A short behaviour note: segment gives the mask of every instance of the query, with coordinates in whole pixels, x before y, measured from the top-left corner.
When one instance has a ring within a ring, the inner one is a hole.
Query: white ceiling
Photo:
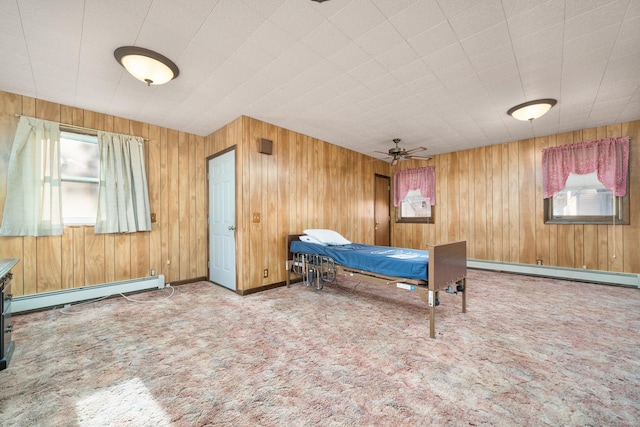
[[[332,0],[321,3],[303,0],[0,0],[0,90],[202,135],[207,135],[243,114],[369,155],[392,148],[392,138],[402,138],[404,148],[426,146],[434,154],[640,119],[640,0]],[[126,45],[145,47],[171,58],[180,68],[180,77],[165,85],[148,87],[131,76],[114,60],[113,50]],[[556,98],[559,102],[547,115],[531,123],[518,121],[505,114],[511,106],[537,98]]]

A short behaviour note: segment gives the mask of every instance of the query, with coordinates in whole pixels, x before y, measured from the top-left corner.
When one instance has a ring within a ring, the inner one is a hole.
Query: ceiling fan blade
[[[430,160],[433,158],[429,156],[407,156],[406,158],[413,160],[423,160],[425,161]]]
[[[374,151],[376,153],[382,154],[388,156],[389,156],[389,153],[388,152]]]
[[[425,147],[417,147],[412,149],[404,151],[404,153],[402,154],[407,155],[413,153],[422,151],[426,151],[428,149]]]

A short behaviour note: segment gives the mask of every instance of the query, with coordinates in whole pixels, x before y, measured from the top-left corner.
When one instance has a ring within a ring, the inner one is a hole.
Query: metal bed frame
[[[430,337],[435,339],[435,308],[439,303],[439,292],[444,291],[451,294],[461,294],[462,306],[462,313],[466,313],[466,295],[467,289],[466,278],[467,272],[466,241],[461,241],[437,245],[426,245],[429,252],[428,280],[418,280],[399,277],[387,276],[368,271],[349,268],[336,263],[331,257],[313,254],[291,252],[291,243],[299,238],[303,234],[287,235],[287,256],[286,267],[287,273],[286,284],[289,288],[291,281],[291,273],[301,276],[303,284],[321,291],[325,283],[334,282],[338,276],[352,277],[369,282],[394,286],[404,289],[417,290],[422,301],[429,307],[430,329]]]

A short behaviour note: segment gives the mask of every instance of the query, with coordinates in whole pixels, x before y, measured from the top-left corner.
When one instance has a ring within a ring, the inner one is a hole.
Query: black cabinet
[[[11,287],[12,277],[11,268],[19,261],[13,257],[8,259],[0,259],[0,293],[2,304],[2,313],[0,319],[0,370],[6,369],[8,365],[12,355],[14,347],[14,341],[11,340],[11,336],[13,327],[11,321],[11,306],[12,298]]]

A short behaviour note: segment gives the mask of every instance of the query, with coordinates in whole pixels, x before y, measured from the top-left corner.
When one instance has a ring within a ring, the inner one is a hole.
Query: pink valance
[[[400,206],[403,200],[410,190],[419,190],[423,198],[429,199],[431,205],[435,205],[436,200],[435,191],[435,168],[432,166],[427,167],[399,170],[394,173],[394,206]]]
[[[615,196],[623,197],[626,193],[629,157],[629,137],[619,137],[617,138],[609,138],[597,141],[581,142],[564,146],[550,148],[543,151],[542,162],[543,198],[549,198],[556,194],[563,188],[570,173],[585,174],[597,171],[598,180],[607,188],[613,191]]]

